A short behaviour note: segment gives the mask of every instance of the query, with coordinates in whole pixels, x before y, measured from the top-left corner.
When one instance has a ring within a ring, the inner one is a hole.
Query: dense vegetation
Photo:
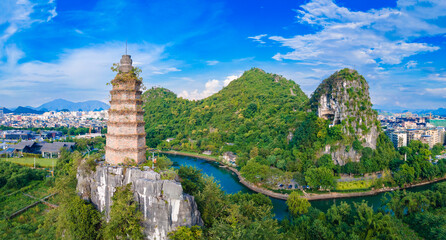
[[[26,167],[15,164],[10,162],[0,161],[0,192],[4,194],[10,191],[17,190],[28,185],[36,180],[43,180],[47,174],[44,170],[36,170]]]
[[[446,160],[440,160],[434,164],[430,160],[432,155],[444,151],[444,147],[437,145],[432,149],[418,141],[412,141],[409,146],[395,150],[388,138],[382,133],[378,136],[376,149],[365,147],[359,137],[345,134],[345,125],[329,126],[330,122],[317,117],[311,110],[311,103],[295,83],[273,74],[267,74],[259,69],[252,69],[218,93],[199,101],[190,101],[180,98],[166,89],[154,88],[144,93],[147,142],[150,147],[197,152],[211,150],[215,156],[227,151],[236,151],[241,174],[250,182],[262,184],[268,187],[293,179],[302,185],[308,185],[313,189],[336,191],[338,184],[336,180],[337,174],[345,173],[362,174],[384,170],[381,178],[362,182],[366,189],[388,186],[404,186],[411,183],[446,176]],[[419,193],[400,191],[388,194],[383,198],[381,210],[375,211],[366,202],[350,205],[343,202],[332,206],[326,213],[316,209],[296,191],[291,193],[287,203],[290,214],[288,218],[281,221],[274,218],[271,199],[261,194],[226,194],[214,180],[193,167],[181,167],[177,170],[171,169],[172,163],[167,157],[159,157],[154,167],[160,173],[162,179],[175,179],[178,173],[184,192],[194,195],[205,226],[181,227],[169,234],[170,239],[418,239],[446,239],[446,183],[437,184],[432,190]],[[47,178],[45,172],[0,161],[0,205],[2,212],[0,223],[0,239],[142,239],[141,213],[137,211],[137,206],[129,185],[116,189],[108,220],[89,203],[76,194],[76,172],[78,168],[95,171],[96,161],[103,156],[103,149],[93,154],[89,151],[94,148],[102,149],[105,143],[104,138],[72,140],[78,142],[74,153],[63,152],[57,162],[54,178]],[[344,166],[335,165],[330,154],[320,154],[325,145],[335,146],[340,143],[344,144],[347,152],[351,149],[362,154],[359,162],[348,161]],[[27,192],[39,198],[50,192],[57,192],[57,197],[49,200],[59,205],[56,209],[48,209],[41,204],[14,219],[6,219],[12,212],[34,201],[21,194]],[[342,77],[348,80],[352,78],[349,71],[341,71]],[[351,90],[348,94],[359,96],[365,94]],[[358,107],[367,105],[367,103],[359,103]],[[163,140],[173,138],[170,142]]]
[[[208,98],[198,101],[191,101],[177,97],[174,93],[162,88],[154,88],[145,92],[143,97],[144,103],[148,147],[153,147],[201,152],[205,150],[211,150],[214,154],[219,155],[226,151],[233,151],[246,161],[249,157],[251,149],[258,148],[260,158],[272,155],[276,156],[273,165],[278,161],[292,161],[293,158],[290,151],[286,151],[288,143],[287,136],[292,129],[305,118],[305,113],[302,111],[308,99],[297,84],[280,76],[266,73],[259,69],[253,69],[244,73],[239,79],[235,80],[222,90]],[[168,143],[162,140],[173,138],[175,139]]]
[[[5,220],[15,212],[30,204],[34,203],[36,200],[24,194],[28,194],[38,198],[49,195],[49,189],[54,182],[50,179],[46,178],[46,171],[22,166],[12,163],[0,161],[0,239],[32,239],[39,235],[35,233],[44,220],[44,215],[47,207],[42,204],[35,207],[15,218],[10,220]]]
[[[93,172],[95,163],[102,155],[100,153],[85,155],[78,151],[71,153],[63,151],[57,161],[55,172],[55,177],[44,177],[48,174],[44,170],[33,169],[6,162],[0,162],[0,178],[2,182],[0,186],[0,204],[2,211],[0,222],[0,238],[7,239],[120,239],[124,236],[131,236],[131,239],[142,239],[141,213],[137,211],[133,196],[128,186],[118,189],[112,200],[117,204],[112,206],[109,222],[105,221],[103,214],[97,211],[91,203],[80,198],[76,193],[76,187],[77,181],[76,177],[77,169],[82,168]],[[41,204],[12,219],[6,219],[12,212],[18,210],[35,201],[36,200],[25,196],[21,193],[31,194],[36,197],[41,197],[56,192],[57,196],[48,200],[59,207],[48,210],[45,205]],[[96,138],[87,140],[80,140],[84,143],[77,147],[79,151],[96,146],[103,146],[104,139]]]
[[[143,94],[148,147],[199,153],[207,150],[212,151],[212,155],[219,156],[228,150],[237,153],[237,164],[243,176],[250,182],[274,189],[279,184],[289,182],[293,179],[301,185],[307,185],[315,189],[336,189],[336,176],[343,173],[359,175],[381,171],[387,172],[386,177],[375,183],[363,183],[364,190],[385,185],[402,185],[418,179],[427,179],[444,176],[441,171],[418,174],[412,178],[406,176],[407,166],[402,164],[405,152],[397,152],[390,140],[379,128],[376,118],[376,113],[371,107],[367,81],[355,71],[344,69],[334,74],[322,82],[309,101],[307,97],[294,82],[277,75],[267,73],[254,67],[214,95],[199,101],[191,101],[177,97],[174,93],[162,88],[152,88]],[[337,125],[331,127],[332,121],[319,118],[316,114],[318,96],[334,90],[350,117]],[[341,149],[346,152],[354,151],[360,155],[360,161],[346,160],[343,166],[335,165],[330,154],[322,154],[327,145],[331,146],[330,153]],[[376,150],[365,146],[363,134],[373,130],[377,132]],[[398,179],[394,181],[390,171],[399,172]],[[421,165],[432,166],[426,157]],[[351,85],[349,89],[344,89],[343,81]],[[434,152],[441,152],[439,145]],[[341,188],[346,189],[345,183]],[[410,160],[407,165],[412,165]]]
[[[350,205],[344,202],[334,205],[325,213],[311,207],[310,203],[296,194],[292,194],[287,202],[291,214],[288,218],[281,221],[274,220],[271,211],[272,204],[269,199],[259,194],[239,194],[226,195],[210,177],[203,176],[200,171],[190,167],[181,167],[179,173],[185,191],[194,195],[205,224],[203,228],[194,227],[190,228],[183,227],[174,232],[170,233],[171,239],[407,239],[445,239],[446,219],[444,215],[446,204],[446,183],[441,183],[434,185],[433,189],[422,192],[413,192],[399,191],[386,194],[382,201],[383,209],[376,211],[364,201],[359,204]]]
[[[290,213],[289,217],[281,221],[274,218],[271,200],[262,194],[251,194],[243,193],[226,195],[212,177],[205,176],[197,169],[190,167],[180,167],[176,172],[180,178],[184,191],[194,196],[205,226],[182,227],[168,234],[171,239],[371,239],[379,238],[386,239],[444,239],[446,222],[444,215],[446,203],[446,183],[438,184],[431,190],[420,193],[413,193],[402,191],[384,195],[382,210],[375,212],[366,202],[352,205],[342,203],[332,206],[326,213],[313,208],[310,203],[294,192],[287,201]],[[75,176],[77,168],[93,169],[91,164],[99,155],[82,156],[79,151],[73,153],[63,152],[57,162],[55,178],[37,178],[29,183],[40,181],[41,186],[30,193],[40,197],[45,195],[36,195],[42,188],[58,192],[57,208],[45,213],[45,205],[38,205],[19,217],[11,220],[0,220],[0,237],[7,239],[25,238],[30,239],[142,239],[141,213],[137,209],[133,196],[128,185],[118,189],[113,198],[114,204],[111,209],[109,222],[105,222],[103,214],[99,213],[90,203],[83,200],[76,194],[75,189],[77,181]],[[406,157],[411,160],[397,166],[397,173],[403,169],[402,165],[414,162],[411,166],[415,166],[416,159],[423,159],[421,152],[427,154],[425,145],[415,143],[401,151],[411,152]],[[12,165],[8,163],[2,163],[5,172],[16,174],[20,172],[28,172],[31,180],[42,171]],[[155,168],[160,171],[170,168],[173,164],[167,157],[160,157]],[[327,157],[318,161],[318,168],[310,168],[309,171],[316,169],[330,170],[333,164]],[[5,183],[1,193],[9,193],[19,188],[8,188]],[[446,161],[441,161],[433,168],[446,169]],[[9,204],[13,201],[17,201],[18,197],[7,197],[4,203]],[[318,178],[323,174],[317,171],[306,176]],[[89,144],[99,144],[94,141]]]

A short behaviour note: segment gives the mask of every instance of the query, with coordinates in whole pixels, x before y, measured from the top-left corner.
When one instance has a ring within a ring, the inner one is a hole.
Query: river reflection
[[[201,169],[204,174],[214,177],[214,179],[218,181],[224,191],[229,194],[236,193],[240,191],[250,193],[255,193],[243,185],[239,182],[237,176],[228,169],[220,167],[218,163],[212,162],[197,158],[169,154],[168,156],[174,163],[174,165],[192,166],[198,169]],[[381,207],[381,199],[384,195],[384,193],[372,196],[349,198],[341,199],[319,200],[310,202],[313,207],[325,212],[334,204],[338,204],[343,201],[350,204],[362,202],[364,200],[376,210]],[[286,201],[273,198],[269,198],[272,200],[274,214],[277,219],[282,219],[288,216]],[[420,191],[430,189],[432,185],[426,185],[409,189],[409,191]]]

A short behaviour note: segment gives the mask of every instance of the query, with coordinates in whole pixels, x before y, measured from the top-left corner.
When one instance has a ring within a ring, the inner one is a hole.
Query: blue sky
[[[352,0],[272,1],[212,1],[136,0],[130,1],[108,0],[1,0],[0,5],[0,91],[0,106],[15,107],[19,105],[36,106],[59,97],[72,101],[97,100],[108,101],[110,87],[105,84],[114,77],[109,67],[119,60],[125,49],[126,40],[135,65],[142,67],[144,82],[147,87],[160,86],[170,89],[185,98],[198,99],[211,95],[252,67],[259,67],[268,72],[280,74],[298,83],[307,95],[311,94],[320,82],[337,70],[348,67],[357,69],[369,82],[372,101],[376,106],[397,107],[412,109],[446,107],[446,0],[385,0],[363,1]]]

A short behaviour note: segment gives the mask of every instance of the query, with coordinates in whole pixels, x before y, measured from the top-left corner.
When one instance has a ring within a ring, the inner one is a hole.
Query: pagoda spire
[[[125,73],[127,73],[131,71],[133,67],[132,66],[132,61],[131,56],[126,54],[127,55],[122,55],[122,57],[120,61],[119,71]]]

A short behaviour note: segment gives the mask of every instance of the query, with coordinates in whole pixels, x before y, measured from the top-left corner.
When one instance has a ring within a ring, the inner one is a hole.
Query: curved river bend
[[[192,166],[203,171],[201,172],[214,178],[217,182],[218,181],[224,191],[229,194],[236,193],[240,191],[248,193],[255,193],[240,183],[236,175],[231,171],[225,168],[220,167],[219,163],[208,161],[198,158],[176,155],[166,154],[173,161],[175,165]],[[376,195],[371,196],[347,198],[341,199],[319,200],[311,201],[311,206],[325,212],[331,205],[339,203],[342,201],[346,202],[350,204],[362,202],[364,200],[368,202],[375,210],[380,207],[381,203],[380,201],[384,194],[384,192]],[[273,205],[273,211],[277,219],[282,219],[288,216],[286,201],[273,198],[270,198]],[[413,191],[415,192],[430,189],[432,184],[421,186],[407,189],[407,191]]]

